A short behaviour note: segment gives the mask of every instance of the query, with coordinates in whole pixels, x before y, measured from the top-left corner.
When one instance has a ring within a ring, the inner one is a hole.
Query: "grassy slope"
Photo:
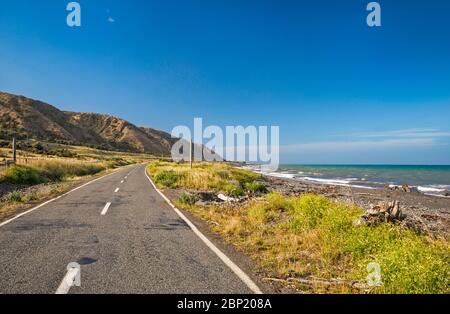
[[[187,165],[162,162],[151,162],[147,170],[161,188],[176,188],[189,189],[191,193],[183,195],[177,203],[178,206],[214,223],[212,229],[252,257],[270,275],[300,289],[315,292],[335,292],[350,293],[364,291],[351,284],[356,281],[365,282],[368,275],[368,263],[375,262],[380,264],[383,285],[369,290],[375,293],[449,293],[449,278],[450,272],[448,243],[443,240],[432,239],[397,225],[383,224],[376,227],[358,226],[354,223],[362,213],[362,209],[349,204],[337,203],[321,196],[308,194],[298,197],[286,197],[273,193],[254,199],[242,206],[199,206],[195,204],[198,199],[192,191],[211,190],[233,195],[236,188],[243,193],[251,193],[245,189],[261,177],[249,171],[235,169],[223,163],[209,164],[203,163],[197,164],[191,172]]]

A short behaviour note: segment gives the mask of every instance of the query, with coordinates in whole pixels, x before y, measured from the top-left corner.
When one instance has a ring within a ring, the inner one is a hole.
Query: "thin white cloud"
[[[348,140],[330,141],[285,145],[280,147],[281,153],[316,153],[357,152],[365,152],[388,151],[409,149],[426,148],[432,147],[440,145],[439,139],[450,137],[450,132],[437,130],[432,128],[413,128],[415,129],[394,130],[371,132],[363,132],[343,134],[337,135],[340,137],[347,137]]]
[[[115,22],[115,19],[111,17],[108,17],[108,22],[113,23]]]
[[[421,148],[434,146],[436,143],[434,139],[426,138],[417,138],[415,139],[394,139],[377,141],[373,140],[359,141],[346,141],[324,142],[306,143],[300,144],[284,145],[279,148],[282,153],[324,153],[370,151],[377,151],[396,150],[408,148]]]
[[[440,131],[435,129],[429,128],[417,128],[413,129],[397,130],[384,131],[370,132],[366,132],[343,134],[338,135],[341,136],[346,136],[360,138],[431,138],[446,137],[450,137],[450,132],[444,131]]]

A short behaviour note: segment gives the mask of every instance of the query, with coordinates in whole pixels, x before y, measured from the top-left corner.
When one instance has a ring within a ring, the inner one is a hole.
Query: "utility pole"
[[[192,137],[190,140],[190,168],[192,171],[193,167],[193,146]]]
[[[17,160],[16,145],[16,139],[17,138],[13,137],[12,150],[13,148],[13,163],[16,164]]]

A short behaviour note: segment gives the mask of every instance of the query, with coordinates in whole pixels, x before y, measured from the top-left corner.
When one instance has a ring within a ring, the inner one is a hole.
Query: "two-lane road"
[[[0,293],[55,293],[67,273],[67,264],[75,262],[81,265],[81,287],[72,287],[69,293],[252,293],[251,289],[200,239],[155,190],[147,179],[144,166],[140,165],[122,169],[91,183],[0,227]]]

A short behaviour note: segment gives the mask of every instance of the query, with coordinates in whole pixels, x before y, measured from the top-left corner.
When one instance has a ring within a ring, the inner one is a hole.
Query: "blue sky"
[[[79,1],[82,8],[82,28],[69,28],[66,24],[66,6],[69,1],[39,1],[18,0],[1,2],[0,10],[0,90],[23,95],[48,102],[65,110],[107,113],[122,117],[136,124],[170,131],[175,125],[192,125],[194,117],[202,117],[206,125],[280,125],[282,161],[286,163],[380,163],[409,164],[450,164],[450,22],[448,18],[450,2],[441,0],[415,1],[397,0],[381,1],[383,27],[370,29],[366,23],[366,0],[273,1],[259,0],[123,1],[91,0]]]

